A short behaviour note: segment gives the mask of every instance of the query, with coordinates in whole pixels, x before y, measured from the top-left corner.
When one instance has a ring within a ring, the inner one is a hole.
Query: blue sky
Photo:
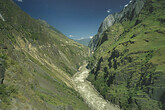
[[[46,21],[64,34],[68,37],[74,39],[84,38],[88,38],[95,35],[96,34],[101,23],[104,19],[109,14],[121,11],[123,8],[130,0],[14,0],[21,8],[23,10],[34,18],[37,19],[42,19]]]

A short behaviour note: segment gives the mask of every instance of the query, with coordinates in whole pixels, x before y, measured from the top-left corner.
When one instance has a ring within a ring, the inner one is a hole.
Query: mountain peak
[[[91,47],[94,51],[97,47],[98,39],[100,38],[102,33],[110,27],[116,23],[117,23],[130,20],[134,19],[140,12],[144,5],[146,0],[132,0],[127,4],[126,4],[124,8],[121,12],[108,15],[101,24],[99,28],[98,32],[92,40],[90,41],[89,45],[90,49]]]

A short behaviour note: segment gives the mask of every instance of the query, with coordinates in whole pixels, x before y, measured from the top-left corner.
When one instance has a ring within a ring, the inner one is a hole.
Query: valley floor
[[[78,91],[84,100],[92,110],[121,110],[118,107],[105,100],[104,99],[97,91],[91,83],[85,79],[87,78],[89,74],[89,70],[86,67],[86,65],[84,65],[80,67],[79,72],[78,72],[73,76],[72,81],[73,79],[73,84],[76,91]]]

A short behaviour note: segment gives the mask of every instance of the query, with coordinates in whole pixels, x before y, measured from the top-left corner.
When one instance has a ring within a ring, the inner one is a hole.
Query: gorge
[[[38,20],[33,18],[19,8],[13,0],[0,0],[0,110],[91,110],[158,110],[165,110],[165,26],[165,0],[131,0],[128,5],[126,5],[122,11],[117,13],[108,15],[100,26],[97,33],[91,40],[88,47],[78,43],[68,38],[55,28],[43,20]]]

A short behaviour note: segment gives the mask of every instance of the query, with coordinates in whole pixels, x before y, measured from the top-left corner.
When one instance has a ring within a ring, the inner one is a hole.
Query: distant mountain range
[[[74,39],[74,41],[75,41],[86,46],[88,46],[89,42],[90,42],[91,38],[84,38],[82,39]]]

